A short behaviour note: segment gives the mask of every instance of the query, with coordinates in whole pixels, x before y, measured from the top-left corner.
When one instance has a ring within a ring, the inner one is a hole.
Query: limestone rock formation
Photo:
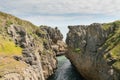
[[[120,80],[120,44],[120,21],[114,21],[116,22],[100,24],[98,23],[94,23],[90,25],[85,25],[71,26],[67,27],[69,28],[69,33],[68,31],[66,42],[68,46],[68,51],[67,49],[66,55],[70,60],[74,66],[75,66],[82,76],[86,78],[88,80]]]
[[[55,28],[53,28],[45,26],[39,26],[48,33],[50,37],[50,40],[51,38],[53,43],[57,43],[58,40],[62,40],[63,38],[63,36],[60,31],[57,27]]]
[[[45,26],[39,26],[43,29],[42,30],[46,31],[46,32],[48,35],[51,42],[51,46],[52,48],[55,52],[57,56],[62,55],[65,53],[66,49],[67,46],[63,40],[63,36],[60,31],[57,27],[55,28],[53,28]]]
[[[42,29],[34,25],[29,22],[25,21],[5,13],[0,12],[0,80],[46,80],[49,76],[53,74],[55,69],[56,69],[56,65],[57,63],[54,51],[52,50],[51,43],[49,36],[45,31],[42,31]]]

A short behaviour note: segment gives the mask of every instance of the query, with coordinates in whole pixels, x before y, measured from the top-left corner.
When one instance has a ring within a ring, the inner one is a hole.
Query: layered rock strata
[[[56,56],[64,55],[66,50],[67,45],[66,44],[63,40],[63,36],[60,31],[57,27],[53,28],[45,26],[41,26],[42,30],[46,31],[48,34],[50,38],[51,44],[52,49],[53,49],[56,54]]]
[[[69,28],[69,33],[68,31],[66,42],[68,46],[68,51],[67,49],[66,55],[70,60],[74,66],[75,66],[82,76],[86,78],[88,80],[120,80],[120,66],[119,68],[120,62],[120,46],[119,48],[120,40],[120,21],[114,21],[116,22],[100,24],[98,23],[94,23],[90,25],[86,25],[71,26],[67,27]]]
[[[46,33],[48,32],[41,29],[43,28],[34,25],[28,21],[22,20],[9,14],[8,14],[1,12],[0,13],[0,80],[46,80],[49,76],[53,74],[57,66],[56,55],[52,48],[52,45],[50,35],[52,35],[52,33],[50,34]],[[61,35],[60,31],[57,35]],[[57,38],[55,38],[55,40],[60,40]]]

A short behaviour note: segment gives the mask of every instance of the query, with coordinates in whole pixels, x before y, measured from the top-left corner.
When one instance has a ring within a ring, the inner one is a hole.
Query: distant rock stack
[[[96,23],[90,25],[84,26],[86,25],[71,26],[67,27],[69,28],[69,31],[67,35],[66,44],[68,45],[68,49],[66,53],[66,56],[70,59],[71,63],[75,66],[82,76],[86,78],[88,80],[120,80],[120,44],[120,21],[116,21],[111,23],[106,23],[102,24]]]
[[[53,28],[45,26],[41,26],[42,29],[47,32],[48,35],[51,42],[51,46],[54,51],[55,51],[57,57],[58,56],[65,54],[65,53],[67,46],[63,40],[63,36],[59,29],[57,27]]]

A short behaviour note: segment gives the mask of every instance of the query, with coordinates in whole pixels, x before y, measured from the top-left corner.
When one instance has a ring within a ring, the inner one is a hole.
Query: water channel
[[[64,56],[59,56],[58,58],[57,56],[58,63],[57,67],[58,65],[58,67],[55,73],[56,74],[54,74],[47,80],[84,80],[76,70],[71,64],[69,60]]]

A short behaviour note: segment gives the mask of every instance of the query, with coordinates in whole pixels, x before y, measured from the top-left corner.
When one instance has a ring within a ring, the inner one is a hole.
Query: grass
[[[0,56],[8,56],[17,55],[21,55],[22,53],[22,47],[21,49],[18,45],[17,47],[14,42],[9,40],[10,39],[5,38],[1,36],[0,37]]]
[[[111,50],[119,43],[120,43],[120,22],[118,20],[117,22],[113,22],[112,26],[114,23],[114,28],[115,28],[114,32],[110,34],[104,45],[101,47],[104,47],[102,48],[107,47],[106,49],[106,53],[107,52]]]
[[[103,30],[107,30],[111,27],[115,27],[119,25],[120,25],[120,21],[118,20],[110,23],[106,23],[102,24],[102,26]]]
[[[114,25],[111,23],[107,24],[109,23],[106,23],[102,25],[103,30],[107,30],[112,26]]]
[[[112,57],[117,58],[115,59],[120,59],[120,43],[112,49],[111,52]]]
[[[69,52],[72,54],[76,54],[77,52],[77,54],[81,53],[81,49],[79,48],[70,48],[68,47]]]
[[[80,48],[75,48],[74,51],[76,53],[80,53],[81,52]]]
[[[115,69],[120,72],[120,61],[118,61],[113,64],[114,69]]]
[[[7,57],[6,58],[0,59],[0,76],[2,76],[7,73],[10,72],[8,73],[14,72],[21,73],[22,69],[28,66],[24,63],[19,61],[17,61],[11,58]]]
[[[115,69],[120,71],[120,21],[114,21],[116,22],[106,24],[105,23],[103,27],[104,29],[105,30],[106,30],[110,28],[110,27],[114,27],[114,32],[110,34],[108,38],[102,47],[104,49],[105,47],[105,51],[106,53],[109,52],[110,53],[112,58],[118,60],[113,64],[112,65]]]
[[[23,71],[21,69],[26,67],[26,64],[23,62],[14,60],[13,57],[13,56],[17,55],[15,56],[21,56],[22,54],[22,48],[16,45],[15,44],[13,40],[12,40],[7,32],[7,28],[11,26],[10,25],[14,24],[15,25],[23,27],[26,30],[27,34],[28,34],[34,38],[35,45],[42,51],[42,53],[46,55],[47,53],[51,53],[52,54],[51,50],[42,50],[44,49],[43,42],[47,42],[48,40],[45,38],[43,38],[46,36],[46,32],[42,31],[43,30],[39,27],[35,25],[34,25],[28,21],[22,20],[16,17],[9,14],[8,14],[1,12],[0,13],[0,76],[1,76],[8,72],[19,72]],[[42,35],[43,37],[41,37]]]
[[[20,25],[25,28],[26,31],[31,34],[35,32],[35,31],[39,29],[39,30],[42,34],[44,31],[41,30],[38,26],[34,25],[28,21],[24,20],[22,20],[16,17],[9,14],[8,14],[1,12],[0,13],[0,27],[8,27],[12,24]]]
[[[13,22],[9,20],[8,21],[7,19],[6,24],[8,27],[9,25],[13,24]]]
[[[45,31],[40,28],[42,28],[41,26],[39,27],[35,25],[34,25],[28,21],[24,20],[22,20],[16,17],[9,14],[8,14],[1,12],[0,13],[0,35],[5,36],[6,36],[6,39],[5,39],[0,36],[0,55],[7,56],[17,55],[21,55],[22,51],[22,47],[21,49],[20,47],[15,45],[13,41],[10,41],[8,40],[10,36],[9,35],[7,32],[7,28],[11,26],[9,25],[15,24],[13,25],[17,25],[18,28],[20,26],[24,28],[27,33],[27,34],[31,35],[34,39],[34,42],[36,45],[37,46],[42,50],[44,50],[41,48],[45,47],[43,45],[43,43],[47,43],[49,41],[44,37],[46,36],[46,32]]]

